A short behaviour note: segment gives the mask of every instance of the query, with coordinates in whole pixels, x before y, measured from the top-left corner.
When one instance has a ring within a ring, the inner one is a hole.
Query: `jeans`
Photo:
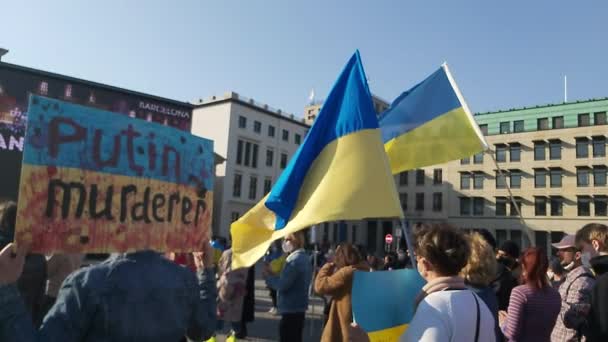
[[[299,313],[289,313],[283,314],[281,319],[279,328],[280,342],[302,342],[303,333],[305,317],[305,312]]]

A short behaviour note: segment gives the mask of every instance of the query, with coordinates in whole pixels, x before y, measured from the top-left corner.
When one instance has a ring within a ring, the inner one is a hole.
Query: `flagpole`
[[[530,243],[532,243],[532,236],[531,232],[524,219],[520,209],[515,200],[511,190],[509,182],[507,182],[505,176],[505,183],[509,196],[510,202],[515,208],[520,220],[520,222],[523,226],[526,234]],[[494,163],[500,176],[502,177],[505,175],[495,159],[493,151],[489,148],[485,151],[489,151],[490,156]]]
[[[406,221],[404,217],[401,220],[401,227],[403,234],[405,238],[406,244],[409,253],[411,264],[412,262],[412,266],[415,270],[417,268],[417,264],[414,252],[413,244],[412,244],[409,230],[409,226]]]

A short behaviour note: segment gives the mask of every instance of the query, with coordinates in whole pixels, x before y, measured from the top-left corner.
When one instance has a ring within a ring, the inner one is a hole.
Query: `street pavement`
[[[248,331],[249,335],[244,341],[278,341],[279,337],[278,332],[280,315],[273,315],[268,312],[272,305],[271,299],[269,293],[261,276],[262,265],[257,265],[256,270],[255,293],[255,321],[248,324]],[[323,322],[322,318],[323,314],[323,301],[319,298],[314,297],[310,300],[308,312],[306,314],[305,330],[304,328],[303,340],[308,342],[319,341],[321,336]],[[218,341],[225,341],[226,334],[218,334]],[[229,329],[226,326],[225,330]]]

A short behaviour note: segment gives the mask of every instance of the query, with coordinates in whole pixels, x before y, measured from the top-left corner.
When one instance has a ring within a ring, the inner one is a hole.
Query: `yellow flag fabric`
[[[319,115],[302,144],[267,196],[231,226],[233,257],[233,268],[248,267],[262,257],[272,242],[289,234],[323,222],[342,220],[355,220],[374,217],[404,217],[388,162],[363,69],[357,52],[347,64],[330,93]]]

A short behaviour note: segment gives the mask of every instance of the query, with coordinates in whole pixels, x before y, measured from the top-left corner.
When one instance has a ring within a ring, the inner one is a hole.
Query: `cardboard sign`
[[[391,342],[398,341],[400,336],[404,333],[413,317],[415,308],[415,299],[425,283],[416,269],[402,269],[391,271],[365,272],[355,272],[352,290],[352,306],[354,320],[363,330],[367,332],[371,342]]]
[[[182,252],[200,250],[202,243],[208,238],[211,221],[214,171],[213,142],[176,129],[100,110],[32,95],[30,100],[19,194],[17,224],[15,238],[17,244],[30,245],[33,252],[122,252],[149,249],[160,251]]]

